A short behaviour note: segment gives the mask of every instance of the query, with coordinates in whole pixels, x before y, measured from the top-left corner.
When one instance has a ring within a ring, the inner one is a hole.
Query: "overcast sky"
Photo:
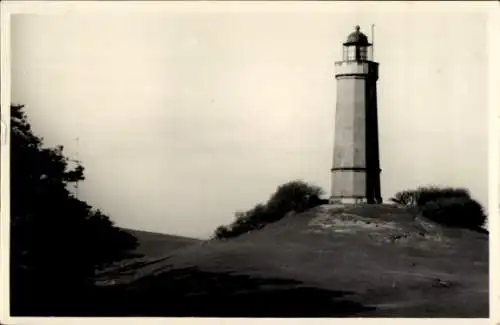
[[[47,145],[63,144],[70,155],[78,154],[86,170],[86,180],[80,185],[80,197],[107,213],[120,226],[189,236],[208,237],[218,225],[231,223],[235,211],[248,209],[268,199],[279,184],[298,178],[319,185],[329,194],[333,146],[336,85],[333,75],[334,62],[341,59],[342,44],[357,23],[370,37],[370,25],[375,24],[375,58],[380,64],[378,95],[382,194],[385,201],[399,190],[430,184],[466,187],[486,208],[488,199],[488,152],[487,15],[478,11],[421,12],[416,10],[389,12],[336,11],[334,6],[300,12],[284,7],[279,10],[224,10],[185,10],[181,11],[80,13],[49,15],[22,15],[11,17],[12,102],[25,104],[35,132],[44,138]]]

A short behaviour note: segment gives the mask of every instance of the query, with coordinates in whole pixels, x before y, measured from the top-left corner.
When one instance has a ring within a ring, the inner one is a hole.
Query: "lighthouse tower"
[[[378,63],[374,62],[372,56],[372,44],[368,42],[367,36],[360,32],[360,27],[356,26],[343,45],[343,60],[335,63],[335,77],[337,81],[337,95],[335,121],[335,130],[333,163],[331,171],[331,203],[381,203],[379,150],[376,83],[378,79]]]

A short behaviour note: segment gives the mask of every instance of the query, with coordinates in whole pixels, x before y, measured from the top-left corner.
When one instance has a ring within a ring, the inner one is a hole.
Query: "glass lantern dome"
[[[355,31],[350,34],[349,35],[346,42],[343,45],[343,61],[372,61],[372,44],[368,40],[367,36],[360,31],[360,26],[355,26]]]

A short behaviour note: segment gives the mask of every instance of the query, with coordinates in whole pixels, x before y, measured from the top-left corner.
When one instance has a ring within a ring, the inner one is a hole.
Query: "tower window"
[[[363,46],[359,46],[361,47],[358,47],[359,55],[359,60],[367,60],[367,48]]]
[[[344,60],[348,60],[348,61],[352,60],[356,60],[356,47],[354,46],[347,46],[345,47],[344,48]]]
[[[348,46],[344,46],[343,51],[343,59],[347,61],[360,61],[369,60],[369,47],[365,46],[355,45],[352,45]]]

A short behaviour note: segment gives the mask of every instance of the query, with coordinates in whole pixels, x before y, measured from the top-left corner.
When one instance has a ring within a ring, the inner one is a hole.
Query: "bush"
[[[420,187],[415,190],[407,190],[396,193],[394,197],[390,199],[391,201],[404,206],[411,207],[416,207],[422,216],[436,222],[447,226],[473,229],[477,229],[483,226],[486,220],[486,216],[481,205],[476,200],[472,199],[468,190],[460,188],[430,186],[428,187]]]
[[[416,206],[417,202],[417,191],[411,190],[404,190],[406,191],[401,191],[397,193],[396,193],[394,197],[390,198],[390,202],[391,201],[397,204],[410,207],[415,206]]]
[[[219,239],[234,237],[250,231],[260,229],[266,225],[281,219],[290,211],[300,212],[323,203],[325,201],[320,199],[320,195],[323,193],[322,189],[316,186],[308,184],[302,181],[292,181],[278,187],[276,191],[270,198],[266,204],[259,204],[249,211],[235,213],[235,220],[231,225],[218,227],[215,231],[213,237]]]
[[[285,214],[286,212],[293,211],[300,212],[311,207],[311,203],[319,200],[319,197],[322,193],[322,189],[314,185],[310,185],[302,181],[293,181],[278,187],[277,191],[272,195],[267,204],[268,209],[277,214]]]
[[[446,187],[442,188],[434,186],[430,187],[421,187],[416,190],[417,206],[422,207],[429,202],[448,198],[457,198],[470,199],[470,195],[468,190],[461,188],[456,188]]]
[[[229,238],[231,232],[229,228],[225,226],[220,226],[218,227],[217,227],[214,233],[214,237],[217,239]]]
[[[460,197],[453,197],[449,198],[441,198],[431,201],[427,201],[421,209],[422,216],[441,224],[448,226],[472,229],[476,229],[484,226],[486,219],[482,206],[476,201],[470,198]]]

